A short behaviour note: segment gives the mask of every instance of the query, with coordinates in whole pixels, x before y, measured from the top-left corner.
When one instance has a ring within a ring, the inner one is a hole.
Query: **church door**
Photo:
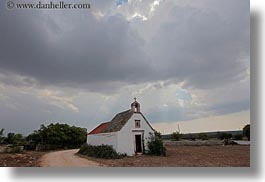
[[[143,152],[142,149],[142,139],[141,135],[135,135],[135,141],[136,149],[136,153],[142,153]]]

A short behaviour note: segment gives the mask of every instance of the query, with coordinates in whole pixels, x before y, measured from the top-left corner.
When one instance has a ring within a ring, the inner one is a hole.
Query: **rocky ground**
[[[29,151],[25,151],[25,152],[13,154],[9,153],[0,153],[0,167],[39,167],[39,160],[41,156],[45,154],[44,152]]]
[[[167,155],[168,156],[164,157],[141,155],[131,157],[127,157],[122,159],[107,160],[103,159],[88,158],[89,160],[93,160],[103,165],[117,167],[250,167],[250,146],[243,146],[239,145],[229,146],[185,146],[167,145]]]
[[[81,156],[91,161],[97,162],[98,166],[121,167],[250,167],[250,145],[235,145],[223,146],[219,145],[205,146],[180,146],[173,144],[166,144],[167,151],[167,155],[168,156],[164,157],[141,155],[119,159],[108,160],[104,159],[98,159],[87,157]],[[0,167],[40,167],[41,157],[48,152],[25,151],[27,152],[15,154],[0,154]],[[73,167],[79,166],[76,163]],[[70,155],[74,155],[75,152]]]

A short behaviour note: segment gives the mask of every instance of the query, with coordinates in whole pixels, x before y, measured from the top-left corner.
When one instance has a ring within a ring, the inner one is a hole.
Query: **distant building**
[[[121,153],[125,153],[130,156],[143,153],[145,149],[148,150],[147,145],[150,133],[154,134],[154,130],[150,124],[144,116],[140,111],[140,104],[135,100],[131,105],[131,109],[120,113],[115,116],[110,122],[102,123],[90,132],[88,134],[87,143],[91,145],[111,145],[116,151]]]

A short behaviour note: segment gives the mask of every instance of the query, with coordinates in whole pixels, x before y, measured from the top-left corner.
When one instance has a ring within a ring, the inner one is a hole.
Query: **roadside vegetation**
[[[114,150],[112,146],[107,145],[91,146],[93,145],[84,144],[80,149],[78,152],[78,154],[84,155],[90,157],[100,158],[105,159],[118,159],[122,158],[126,156],[126,154],[122,154],[118,153]]]
[[[9,132],[5,137],[4,133],[4,129],[0,129],[0,144],[2,147],[0,152],[14,153],[21,152],[24,150],[34,150],[43,151],[47,150],[66,149],[78,148],[86,142],[87,133],[86,129],[74,126],[70,126],[66,124],[62,124],[56,123],[58,124],[51,124],[47,126],[41,125],[39,130],[36,130],[32,133],[27,136],[23,136],[22,134]]]
[[[38,150],[48,150],[61,149],[65,149],[80,148],[82,144],[86,143],[87,133],[86,129],[74,126],[70,126],[66,124],[62,124],[56,123],[58,124],[51,124],[47,126],[43,125],[41,125],[39,130],[35,131],[31,134],[26,137],[26,139],[30,148],[35,148]]]

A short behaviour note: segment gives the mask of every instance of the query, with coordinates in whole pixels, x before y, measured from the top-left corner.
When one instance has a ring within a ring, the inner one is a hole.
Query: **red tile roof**
[[[87,134],[89,135],[93,134],[97,134],[102,133],[103,130],[107,127],[110,122],[104,122],[106,123],[102,123],[94,129],[89,133]]]

